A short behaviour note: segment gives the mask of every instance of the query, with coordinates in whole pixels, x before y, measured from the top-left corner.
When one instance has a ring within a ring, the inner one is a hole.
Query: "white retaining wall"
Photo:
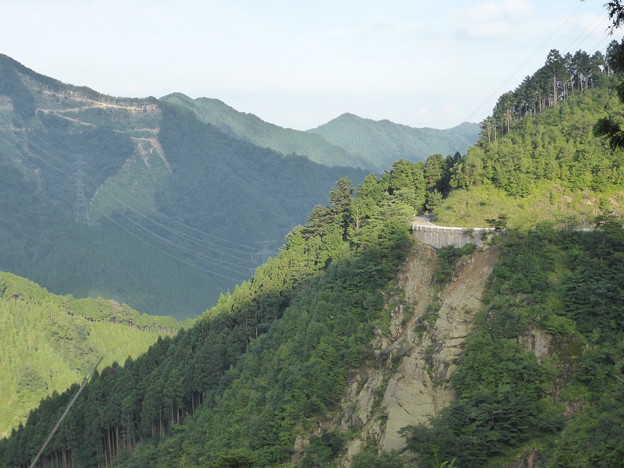
[[[411,228],[413,235],[420,240],[436,248],[452,245],[459,248],[471,243],[478,245],[484,244],[483,234],[492,232],[495,228],[475,228],[447,227],[427,225],[412,223]]]

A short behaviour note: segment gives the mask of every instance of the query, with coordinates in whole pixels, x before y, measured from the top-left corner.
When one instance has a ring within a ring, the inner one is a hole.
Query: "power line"
[[[166,214],[157,211],[155,212],[150,207],[146,210],[156,214],[165,221],[170,221],[184,228],[215,240],[210,241],[192,236],[147,216],[142,212],[129,205],[122,200],[113,192],[112,196],[116,204],[145,218],[151,222],[157,224],[175,234],[193,241],[202,244],[239,253],[241,256],[236,258],[243,261],[255,248],[248,245],[235,242],[209,233],[190,226],[183,222]],[[28,145],[37,149],[59,165],[65,166],[68,170],[75,171],[73,165],[69,164],[61,158],[56,157],[49,151],[43,147],[48,143],[35,133],[31,133],[29,138]],[[29,151],[30,156],[35,157],[40,160],[60,174],[65,175],[67,171],[47,160]],[[98,187],[102,185],[90,177],[85,170],[85,180],[89,181],[94,187]],[[85,169],[89,169],[93,173],[99,172],[84,161]],[[33,138],[40,141],[41,145],[33,142]],[[137,205],[141,205],[140,199],[136,199]],[[5,116],[5,121],[9,121]],[[238,247],[230,247],[233,245]]]
[[[489,102],[496,96],[500,96],[501,90],[534,58],[537,53],[541,52],[548,43],[551,43],[552,40],[561,30],[578,12],[583,6],[583,2],[579,2],[579,4],[575,10],[543,41],[541,45],[536,48],[521,64],[516,70],[512,73],[485,99],[471,112],[462,121],[470,121],[473,115],[477,113],[481,108]],[[582,31],[574,40],[573,43],[579,39],[577,38],[585,33]]]
[[[228,266],[221,265],[220,267],[228,270],[234,273],[242,273],[236,269],[230,267],[240,267],[237,265],[202,255],[202,254],[191,250],[185,247],[155,233],[149,230],[143,226],[136,222],[131,218],[125,218],[140,229],[152,235],[163,242],[174,247],[179,250],[184,252],[198,259],[204,259],[221,262]]]
[[[116,205],[146,220],[150,223],[158,226],[176,236],[187,240],[198,245],[201,248],[210,250],[230,258],[244,262],[248,261],[246,258],[250,251],[245,251],[240,249],[220,244],[216,242],[198,238],[157,220],[132,206],[127,203],[114,192],[110,192],[110,196]],[[97,189],[101,184],[85,173],[85,179],[91,184],[93,193],[96,193]],[[179,223],[184,227],[188,228],[224,242],[228,241],[192,228],[188,225]],[[152,210],[151,213],[163,217],[165,221],[169,218],[157,211]],[[91,171],[97,173],[97,170],[85,163],[86,167],[91,169]],[[119,215],[129,219],[128,215],[122,214]],[[152,232],[152,230],[144,226],[146,230]],[[244,246],[250,250],[253,247]],[[104,212],[99,214],[103,216]]]
[[[234,266],[240,268],[239,270],[228,269],[241,276],[237,278],[206,268],[177,255],[171,253],[156,245],[126,228],[110,216],[103,214],[100,215],[130,235],[143,243],[180,262],[198,269],[210,275],[238,282],[249,277],[246,273],[248,267],[223,261],[214,257],[195,253],[195,257],[201,257],[210,263],[224,263],[229,266]],[[67,171],[63,170],[52,162],[32,152],[28,152],[29,156],[34,157],[44,162],[49,166],[53,168],[58,175],[48,173],[46,177],[54,179],[66,175]],[[56,157],[46,150],[32,141],[28,141],[30,145],[47,155],[57,164],[72,168],[73,166]],[[130,217],[124,215],[123,217],[161,241],[165,239],[152,230],[138,223]],[[166,242],[175,248],[188,254],[189,250],[178,244],[172,241]],[[88,188],[89,177],[85,175],[85,184],[82,189]],[[243,258],[238,258],[246,263],[250,261]],[[223,265],[215,265],[219,268],[224,268]],[[180,232],[173,230],[174,233],[180,234]]]
[[[77,223],[89,225],[89,208],[85,193],[85,184],[84,161],[81,156],[74,163],[74,172],[73,172],[75,196],[74,203],[74,219]]]
[[[247,271],[251,262],[248,258],[249,251],[245,252],[231,247],[217,244],[213,241],[207,241],[190,235],[154,219],[135,209],[118,198],[113,193],[113,197],[118,204],[142,217],[151,224],[161,227],[176,237],[198,244],[201,249],[207,249],[223,256],[230,257],[247,265],[241,265],[205,254],[164,237],[140,222],[124,214],[120,215],[140,229],[148,233],[163,242],[197,259],[202,259],[211,263],[218,263],[219,268],[224,268],[248,278],[242,271]],[[66,173],[57,165],[68,165],[65,161],[56,157],[41,146],[37,145],[32,139],[29,144],[42,153],[50,157],[50,161],[29,151],[30,156],[35,157],[43,161],[61,175]],[[200,267],[206,272],[237,281],[241,280],[227,275],[220,274]],[[95,186],[99,184],[86,174],[83,189],[87,187],[86,180]],[[102,217],[122,227],[110,217],[102,213]],[[240,253],[236,255],[222,251],[225,249]],[[202,232],[194,228],[190,228],[197,232]],[[188,263],[197,267],[196,263]],[[95,169],[91,168],[93,172],[97,172]],[[152,247],[156,248],[153,244],[149,243]],[[216,239],[217,236],[210,236]],[[130,231],[124,228],[126,232]],[[251,247],[245,246],[251,250]]]
[[[47,438],[44,442],[39,451],[31,463],[29,468],[34,468],[37,462],[41,456],[51,439],[54,435],[71,408],[82,391],[85,387],[88,382],[103,359],[103,355],[97,362],[90,373],[89,376],[85,377],[80,387],[76,393],[71,400]]]

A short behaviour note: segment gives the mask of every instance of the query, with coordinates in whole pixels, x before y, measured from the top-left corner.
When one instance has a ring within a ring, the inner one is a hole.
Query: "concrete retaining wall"
[[[413,235],[419,240],[436,248],[452,245],[459,248],[471,243],[478,245],[483,244],[483,234],[494,232],[494,228],[473,228],[451,227],[446,227],[427,225],[412,223],[411,228]]]

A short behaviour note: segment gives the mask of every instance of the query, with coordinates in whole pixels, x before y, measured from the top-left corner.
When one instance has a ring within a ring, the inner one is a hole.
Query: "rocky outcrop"
[[[342,464],[348,466],[354,456],[368,446],[375,445],[384,451],[403,450],[406,444],[399,431],[405,426],[425,423],[455,397],[448,381],[462,354],[467,337],[473,329],[475,314],[479,310],[484,289],[499,253],[495,248],[481,249],[461,259],[454,277],[450,283],[441,288],[434,283],[436,251],[419,243],[416,247],[399,279],[405,299],[392,312],[389,330],[382,334],[380,330],[374,344],[378,365],[364,370],[351,383],[343,399],[341,419],[335,423],[343,430],[356,430],[361,434],[349,442]]]

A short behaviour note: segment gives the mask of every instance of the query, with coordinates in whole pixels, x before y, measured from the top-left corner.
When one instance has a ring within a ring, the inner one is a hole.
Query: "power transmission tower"
[[[265,240],[263,241],[256,241],[256,243],[260,245],[261,249],[256,252],[251,254],[252,260],[258,264],[264,264],[268,259],[270,257],[276,252],[268,247],[274,242],[269,240]]]
[[[85,172],[84,168],[85,164],[82,158],[80,157],[73,163],[74,200],[74,218],[77,223],[86,224],[90,224],[89,215],[89,207],[85,193]]]

